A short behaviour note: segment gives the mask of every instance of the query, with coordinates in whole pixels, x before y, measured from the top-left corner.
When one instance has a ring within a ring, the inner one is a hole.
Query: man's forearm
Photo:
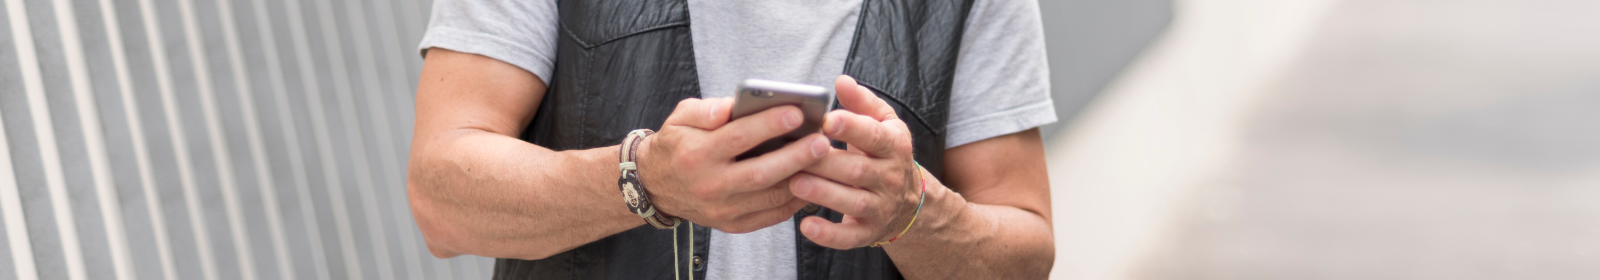
[[[408,192],[413,213],[428,241],[429,248],[436,256],[445,257],[463,254],[526,259],[540,259],[643,224],[642,220],[628,211],[620,201],[620,191],[616,187],[616,147],[556,152],[503,135],[480,130],[463,129],[450,133],[441,133],[440,138],[414,148],[409,173]]]
[[[1054,247],[1049,222],[1038,214],[1009,206],[971,203],[960,195],[946,188],[932,186],[936,181],[930,181],[928,198],[916,223],[901,239],[884,246],[902,274],[911,279],[1045,279],[1053,263]]]

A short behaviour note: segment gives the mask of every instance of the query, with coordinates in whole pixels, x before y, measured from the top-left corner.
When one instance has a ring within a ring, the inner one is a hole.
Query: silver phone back
[[[826,113],[832,105],[833,97],[828,89],[820,86],[756,79],[746,79],[738,85],[735,95],[735,102],[730,118],[735,119],[758,113],[767,109],[787,105],[797,106],[803,113],[804,123],[798,128],[782,136],[766,141],[738,158],[741,159],[755,156],[780,148],[785,144],[819,131]]]

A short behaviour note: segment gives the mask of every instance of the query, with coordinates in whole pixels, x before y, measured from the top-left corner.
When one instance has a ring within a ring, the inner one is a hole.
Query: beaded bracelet
[[[914,161],[914,165],[918,168],[917,172],[917,176],[921,186],[921,194],[920,194],[918,207],[914,213],[913,217],[906,227],[895,237],[887,241],[876,242],[871,245],[871,247],[880,247],[885,244],[888,244],[895,241],[906,233],[914,224],[917,218],[920,214],[920,210],[922,207],[926,197],[926,181],[923,174],[924,168]]]

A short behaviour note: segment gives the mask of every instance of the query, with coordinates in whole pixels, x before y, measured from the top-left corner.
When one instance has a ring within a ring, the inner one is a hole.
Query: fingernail
[[[813,189],[815,185],[814,179],[808,178],[797,178],[793,184],[793,190],[794,194],[798,197],[807,196]]]
[[[782,120],[785,127],[791,129],[798,127],[801,117],[799,112],[791,112],[784,115]]]
[[[836,115],[831,117],[832,119],[830,122],[834,124],[832,127],[830,134],[837,136],[841,134],[844,128],[845,124],[841,116]]]
[[[708,111],[708,119],[716,120],[716,114],[717,108],[721,102],[721,98],[715,98],[707,100],[711,102],[710,109]]]
[[[829,141],[824,137],[818,137],[812,145],[811,149],[814,157],[821,157],[827,153],[828,149],[830,149]]]
[[[803,225],[803,230],[805,235],[809,237],[813,237],[817,236],[817,226],[814,224],[808,224],[810,223]]]

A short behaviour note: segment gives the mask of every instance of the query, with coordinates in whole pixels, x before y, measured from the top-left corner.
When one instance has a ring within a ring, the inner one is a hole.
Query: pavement
[[[1600,1],[1544,0],[1346,0],[1179,0],[1172,29],[1049,144],[1057,254],[1053,279],[1600,279],[1600,15]]]

